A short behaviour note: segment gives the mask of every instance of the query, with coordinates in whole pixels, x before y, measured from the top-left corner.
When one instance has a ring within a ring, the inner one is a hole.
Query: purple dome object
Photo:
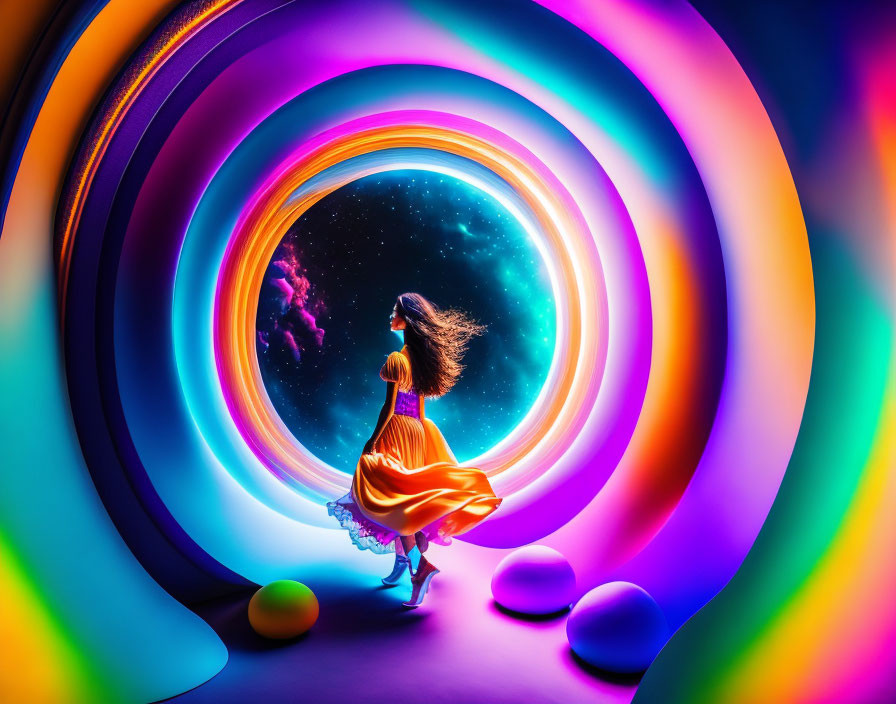
[[[568,607],[575,597],[576,587],[575,574],[567,559],[559,552],[546,546],[531,545],[517,549],[503,558],[494,571],[491,583],[492,593],[497,603],[510,610],[524,614],[539,615],[557,612]]]
[[[639,673],[647,669],[669,637],[670,630],[664,614],[655,600],[643,588],[631,583],[618,581],[604,584],[588,592],[574,606],[567,621],[567,636],[571,649],[585,662],[605,670],[620,673]]]

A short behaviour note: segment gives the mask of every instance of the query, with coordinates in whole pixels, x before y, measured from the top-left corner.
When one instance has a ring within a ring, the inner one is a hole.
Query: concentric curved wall
[[[411,167],[453,176],[489,193],[520,221],[547,265],[557,312],[557,342],[546,385],[517,429],[476,460],[505,500],[499,512],[463,539],[487,547],[514,547],[538,540],[564,552],[578,571],[582,591],[614,578],[636,582],[655,595],[676,628],[702,608],[736,573],[770,512],[803,423],[815,342],[815,287],[807,230],[788,164],[768,116],[745,72],[708,24],[686,3],[589,2],[300,2],[241,0],[190,3],[155,23],[168,4],[113,2],[87,4],[68,26],[53,66],[41,77],[18,135],[4,190],[5,218],[0,253],[3,324],[2,373],[13,392],[2,416],[15,419],[3,434],[13,450],[0,545],[24,564],[17,600],[41,602],[42,585],[57,584],[66,569],[85,577],[84,589],[120,594],[96,614],[138,613],[147,637],[116,653],[109,642],[90,642],[74,600],[48,593],[45,602],[56,615],[37,638],[56,643],[78,685],[157,699],[198,684],[223,665],[222,647],[213,633],[156,586],[184,601],[275,578],[288,569],[361,564],[327,518],[323,502],[346,491],[350,477],[309,453],[280,420],[263,386],[255,349],[255,316],[263,273],[281,237],[304,211],[340,186],[370,174]],[[19,502],[48,500],[47,531],[67,530],[72,550],[92,552],[84,564],[52,565],[50,536],[34,537],[35,519]],[[148,691],[135,663],[160,673]],[[48,468],[41,478],[29,470],[38,454]],[[22,402],[28,394],[41,394],[40,408]],[[195,655],[180,659],[174,641]]]

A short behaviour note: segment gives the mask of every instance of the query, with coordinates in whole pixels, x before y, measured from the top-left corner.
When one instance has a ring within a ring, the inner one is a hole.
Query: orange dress
[[[398,397],[372,452],[361,456],[357,464],[349,494],[327,504],[328,512],[337,518],[359,548],[381,553],[393,551],[396,537],[422,531],[431,541],[447,544],[452,536],[468,531],[494,511],[502,501],[495,495],[485,474],[480,469],[460,466],[435,423],[424,415],[424,398],[413,389],[410,361],[406,346],[400,351],[391,353],[380,371],[382,380],[395,382],[398,387]]]

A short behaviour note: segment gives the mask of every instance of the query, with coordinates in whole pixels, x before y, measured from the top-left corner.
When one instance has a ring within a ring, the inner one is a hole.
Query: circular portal
[[[401,345],[401,337],[389,329],[388,319],[395,297],[403,291],[419,291],[442,307],[460,307],[488,326],[486,335],[474,341],[464,359],[465,373],[449,395],[427,402],[427,415],[440,424],[460,462],[481,455],[511,432],[532,406],[547,377],[555,345],[556,315],[547,268],[522,225],[495,199],[464,181],[442,174],[417,170],[398,170],[361,178],[324,197],[297,220],[277,247],[266,272],[259,296],[256,347],[263,382],[278,415],[304,448],[334,468],[351,473],[382,405],[382,382],[376,373],[386,354]]]

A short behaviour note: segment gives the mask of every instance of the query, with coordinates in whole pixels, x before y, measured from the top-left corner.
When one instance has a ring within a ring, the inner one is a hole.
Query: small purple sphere
[[[497,566],[492,578],[491,587],[493,595],[498,604],[510,610],[524,614],[539,615],[554,613],[569,607],[575,597],[576,585],[575,573],[566,558],[554,549],[539,545],[530,545],[516,550],[506,556]]]
[[[604,584],[588,592],[574,606],[567,622],[567,637],[572,650],[585,662],[605,670],[618,673],[636,673],[645,671],[668,639],[670,630],[664,614],[655,600],[643,588],[631,583],[618,581]]]

